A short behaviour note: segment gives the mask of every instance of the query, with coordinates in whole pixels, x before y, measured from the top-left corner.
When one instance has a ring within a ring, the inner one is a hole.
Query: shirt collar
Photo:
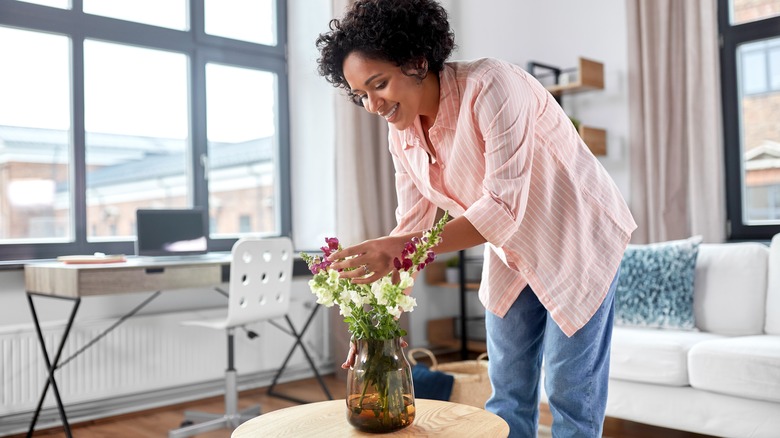
[[[456,73],[453,67],[446,62],[439,74],[439,86],[440,98],[437,116],[432,129],[447,129],[454,130],[456,125],[459,107],[460,97],[456,79]],[[422,147],[422,130],[419,118],[418,116],[412,126],[403,131],[403,148],[408,149],[415,146]]]

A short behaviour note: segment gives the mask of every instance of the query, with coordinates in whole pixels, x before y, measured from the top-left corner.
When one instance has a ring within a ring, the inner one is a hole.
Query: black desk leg
[[[310,356],[302,341],[302,337],[313,320],[320,306],[316,304],[300,333],[297,332],[289,317],[285,314],[285,318],[292,332],[290,334],[296,338],[295,344],[293,345],[279,370],[277,372],[272,382],[267,391],[267,394],[273,396],[298,403],[310,403],[310,401],[303,400],[275,392],[274,390],[279,378],[285,369],[288,363],[299,345],[304,354],[321,387],[329,400],[333,400],[332,396],[318,371],[314,362]]]
[[[71,432],[54,374],[57,369],[60,358],[68,337],[81,301],[80,298],[59,297],[51,296],[50,297],[70,300],[75,301],[65,329],[53,361],[50,361],[39,321],[31,293],[27,292],[27,296],[42,352],[48,371],[48,377],[37,406],[27,434],[28,438],[32,436],[39,415],[46,395],[51,384],[55,397],[60,417],[62,421],[65,433],[68,438],[72,438]]]

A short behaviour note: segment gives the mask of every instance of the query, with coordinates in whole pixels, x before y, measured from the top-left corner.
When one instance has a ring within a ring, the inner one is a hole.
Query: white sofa
[[[780,437],[780,234],[773,239],[770,247],[759,243],[701,244],[696,261],[693,305],[697,331],[619,327],[614,328],[611,357],[610,382],[607,410],[608,416],[664,427],[723,437]]]

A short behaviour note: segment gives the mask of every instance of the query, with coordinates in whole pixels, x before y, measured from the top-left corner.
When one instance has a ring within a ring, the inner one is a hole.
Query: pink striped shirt
[[[400,132],[390,125],[389,140],[395,167],[398,201],[396,233],[425,230],[433,225],[438,207],[449,212],[454,217],[464,215],[488,241],[479,296],[485,308],[502,318],[526,285],[530,286],[563,332],[570,336],[589,321],[605,297],[636,224],[612,179],[584,144],[569,119],[546,89],[534,78],[519,67],[494,59],[481,59],[476,61],[447,63],[440,73],[440,100],[438,114],[428,134],[437,154],[436,162],[429,163],[427,147],[419,120],[410,128]]]

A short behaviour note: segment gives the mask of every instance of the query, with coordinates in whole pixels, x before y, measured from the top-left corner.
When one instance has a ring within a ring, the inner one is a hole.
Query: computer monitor
[[[205,254],[207,250],[207,231],[205,226],[203,209],[197,208],[190,209],[137,209],[136,214],[136,254],[140,256],[168,256]]]

